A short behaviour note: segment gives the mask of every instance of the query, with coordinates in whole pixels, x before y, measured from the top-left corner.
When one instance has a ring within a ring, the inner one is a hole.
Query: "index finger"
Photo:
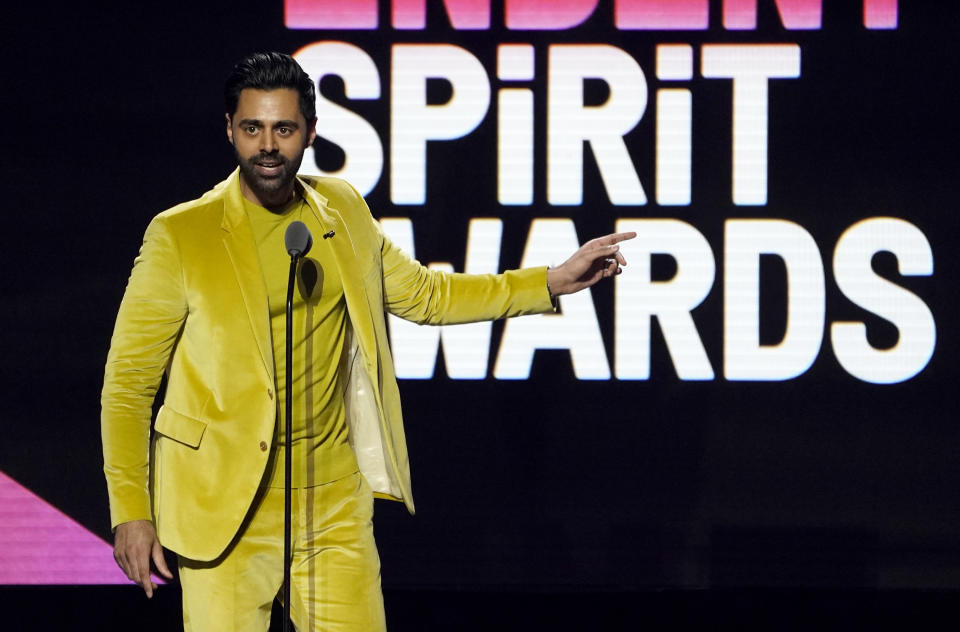
[[[628,232],[614,233],[597,238],[597,241],[604,245],[613,245],[623,241],[632,239],[636,237],[637,233],[633,231]]]

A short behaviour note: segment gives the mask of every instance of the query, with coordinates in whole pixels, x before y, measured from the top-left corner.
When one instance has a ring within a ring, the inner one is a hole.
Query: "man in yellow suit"
[[[177,553],[186,630],[265,630],[283,577],[283,450],[292,449],[293,529],[291,613],[299,630],[385,630],[378,560],[371,525],[373,495],[401,500],[414,512],[397,384],[387,341],[386,312],[424,324],[458,323],[549,311],[556,296],[576,291],[616,274],[625,263],[617,244],[635,234],[617,234],[591,240],[556,269],[534,268],[493,275],[449,274],[428,270],[401,252],[385,237],[359,194],[344,180],[296,176],[305,149],[315,138],[315,88],[312,79],[287,54],[252,54],[236,66],[225,85],[227,135],[236,152],[239,168],[205,195],[155,216],[147,229],[118,314],[107,362],[102,397],[102,439],[117,563],[152,597],[151,561],[159,573],[170,578],[160,544]],[[284,446],[285,290],[289,258],[283,245],[284,229],[294,220],[303,221],[317,239],[298,271],[294,318],[292,446]],[[152,404],[164,371],[168,378],[164,401],[151,431]]]

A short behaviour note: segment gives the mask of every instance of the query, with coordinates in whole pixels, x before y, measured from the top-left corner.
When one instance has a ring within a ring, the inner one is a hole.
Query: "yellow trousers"
[[[380,579],[380,564],[372,530],[373,494],[364,477],[359,473],[323,485],[292,490],[292,514],[291,619],[299,632],[373,632],[386,630]],[[284,489],[263,488],[233,543],[219,558],[209,563],[179,558],[179,571],[183,594],[184,628],[186,632],[265,632],[269,627],[272,603],[283,585],[283,567]]]

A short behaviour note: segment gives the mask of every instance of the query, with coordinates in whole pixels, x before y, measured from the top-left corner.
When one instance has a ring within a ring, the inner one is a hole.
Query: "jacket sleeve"
[[[155,218],[148,227],[120,306],[107,359],[101,401],[101,428],[105,474],[108,488],[112,526],[135,519],[152,519],[149,483],[150,426],[153,400],[187,314],[187,307],[181,266],[174,238],[163,215]]]
[[[553,307],[547,288],[545,266],[508,271],[501,274],[472,275],[431,270],[411,258],[391,242],[377,225],[381,241],[381,258],[383,269],[385,308],[387,312],[420,324],[442,325],[481,321],[552,311]]]

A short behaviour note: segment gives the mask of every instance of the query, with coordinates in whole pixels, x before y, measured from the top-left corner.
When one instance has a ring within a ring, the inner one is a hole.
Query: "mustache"
[[[277,153],[273,153],[269,154],[261,154],[253,156],[247,159],[247,163],[252,166],[257,165],[276,166],[281,165],[286,166],[289,162],[287,158],[281,154]]]

